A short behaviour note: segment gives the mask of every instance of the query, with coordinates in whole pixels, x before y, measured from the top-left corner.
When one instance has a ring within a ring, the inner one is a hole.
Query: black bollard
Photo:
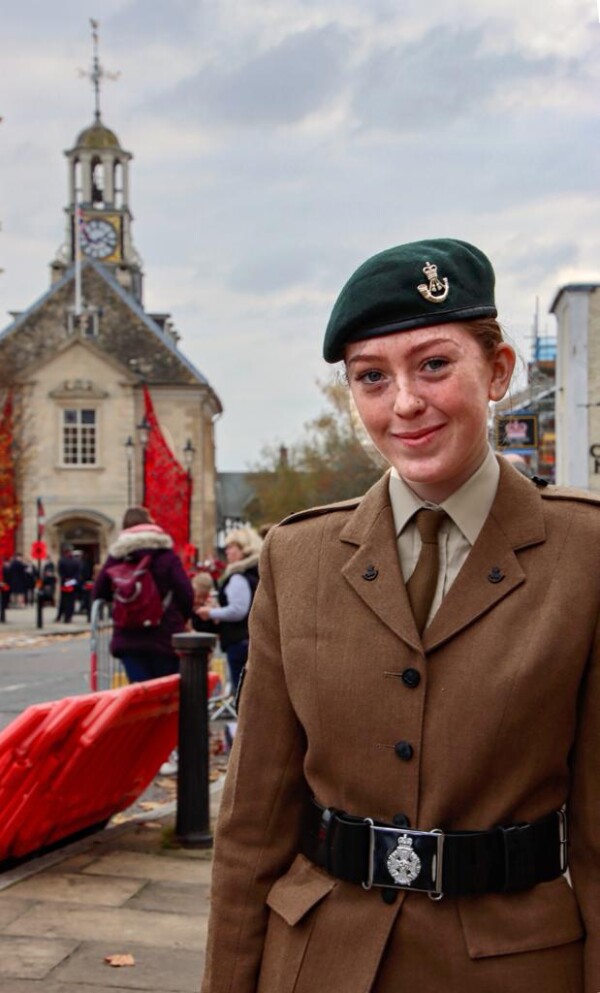
[[[172,636],[172,644],[180,660],[180,679],[178,791],[175,836],[185,847],[212,848],[213,840],[210,829],[209,790],[209,746],[207,677],[209,654],[216,642],[216,635],[200,633],[184,633]]]
[[[38,587],[35,591],[36,615],[36,625],[37,629],[43,629],[43,603],[44,597],[42,588]]]

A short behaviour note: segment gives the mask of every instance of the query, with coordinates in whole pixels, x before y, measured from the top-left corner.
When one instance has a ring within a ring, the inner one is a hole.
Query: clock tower
[[[52,267],[54,280],[61,277],[65,269],[74,263],[89,258],[108,266],[121,285],[141,303],[143,277],[141,260],[133,245],[131,231],[132,215],[129,204],[129,165],[133,155],[122,148],[116,134],[102,122],[100,110],[100,81],[109,75],[101,66],[98,57],[97,22],[92,22],[94,47],[92,70],[86,74],[91,79],[95,93],[95,112],[92,124],[79,133],[73,147],[65,152],[68,161],[69,177],[69,202],[65,210],[67,219],[65,243]]]

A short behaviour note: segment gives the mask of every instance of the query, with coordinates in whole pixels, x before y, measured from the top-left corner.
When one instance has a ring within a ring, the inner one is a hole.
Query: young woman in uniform
[[[218,828],[204,993],[598,993],[600,989],[600,516],[595,496],[532,483],[491,452],[487,440],[488,404],[505,396],[515,359],[496,322],[493,269],[482,251],[460,240],[440,239],[397,246],[366,261],[350,278],[335,304],[325,336],[324,358],[345,363],[349,387],[369,436],[392,468],[362,499],[295,514],[269,532],[261,561],[261,579],[251,618],[250,655]]]

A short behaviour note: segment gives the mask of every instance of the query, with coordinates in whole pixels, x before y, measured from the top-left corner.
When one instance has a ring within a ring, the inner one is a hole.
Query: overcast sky
[[[67,204],[67,163],[62,153],[93,118],[93,89],[76,71],[91,66],[90,16],[100,20],[100,56],[104,68],[122,75],[102,88],[102,117],[134,157],[130,172],[135,244],[144,261],[146,309],[172,312],[184,351],[209,380],[226,408],[216,435],[219,470],[241,470],[255,462],[264,443],[293,442],[324,404],[316,382],[331,375],[321,356],[322,333],[335,297],[351,271],[370,254],[398,243],[424,237],[451,236],[473,241],[489,254],[497,270],[499,311],[504,326],[527,359],[536,297],[540,299],[541,329],[555,329],[547,310],[557,289],[567,282],[600,280],[599,28],[597,0],[456,0],[452,3],[393,0],[129,0],[99,0],[87,11],[78,0],[22,0],[3,7],[0,45],[3,74],[0,174],[0,326],[9,324],[8,310],[28,308],[49,286],[48,265],[64,237],[63,207]]]

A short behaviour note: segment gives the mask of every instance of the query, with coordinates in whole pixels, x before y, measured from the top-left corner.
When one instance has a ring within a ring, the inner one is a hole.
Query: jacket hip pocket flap
[[[296,925],[304,916],[312,908],[337,885],[336,880],[324,873],[302,855],[298,855],[295,859],[286,875],[277,880],[269,892],[267,898],[267,905],[275,912],[290,926]]]
[[[459,912],[468,953],[472,959],[530,951],[558,946],[581,939],[585,934],[575,895],[564,876],[550,882],[541,884],[523,892],[460,898],[458,902]]]

